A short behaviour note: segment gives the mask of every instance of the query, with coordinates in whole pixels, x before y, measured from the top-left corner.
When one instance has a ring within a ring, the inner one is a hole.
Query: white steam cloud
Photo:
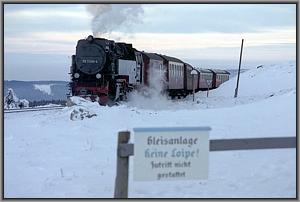
[[[100,36],[106,33],[110,33],[121,27],[129,30],[131,25],[137,23],[141,23],[141,16],[144,12],[142,5],[136,4],[92,4],[86,6],[88,12],[93,15],[92,24],[92,30],[94,36]]]
[[[148,72],[148,76],[149,86],[142,89],[138,91],[131,92],[129,95],[127,105],[129,106],[136,107],[144,109],[158,110],[167,109],[171,106],[172,101],[170,99],[167,95],[167,92],[165,91],[166,83],[164,76],[164,73],[159,71],[158,69],[152,69]]]

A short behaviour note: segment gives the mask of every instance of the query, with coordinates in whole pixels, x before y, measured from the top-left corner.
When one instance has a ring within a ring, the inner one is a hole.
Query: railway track
[[[6,109],[5,108],[4,113],[16,113],[25,112],[40,111],[51,110],[62,109],[65,107],[59,106],[56,106],[52,107],[33,107],[29,108],[17,109]]]

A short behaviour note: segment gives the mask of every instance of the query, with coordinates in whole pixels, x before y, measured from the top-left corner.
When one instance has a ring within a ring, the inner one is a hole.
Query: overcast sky
[[[114,40],[132,43],[135,48],[151,52],[156,52],[174,56],[189,62],[193,65],[200,67],[211,67],[215,66],[227,68],[236,68],[238,64],[241,40],[245,38],[243,57],[244,66],[248,67],[252,65],[264,63],[274,63],[282,61],[292,61],[296,59],[296,4],[290,4],[164,4],[147,4],[143,5],[113,5],[111,10],[105,13],[102,19],[104,23],[100,27],[107,28],[108,33],[101,33],[101,37],[105,37]],[[69,80],[70,56],[75,53],[76,44],[79,39],[84,38],[93,33],[93,12],[82,4],[4,4],[4,80]],[[127,14],[122,16],[119,10],[127,6],[140,8],[136,14],[134,9],[129,11],[133,13],[131,17],[122,21]]]

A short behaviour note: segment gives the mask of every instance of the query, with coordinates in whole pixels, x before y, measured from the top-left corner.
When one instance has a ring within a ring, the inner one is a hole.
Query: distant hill
[[[29,101],[51,100],[65,100],[67,96],[66,96],[69,90],[68,89],[68,82],[66,81],[20,81],[13,80],[9,81],[4,81],[4,96],[8,95],[7,94],[8,88],[12,88],[16,94],[20,99],[26,99]]]

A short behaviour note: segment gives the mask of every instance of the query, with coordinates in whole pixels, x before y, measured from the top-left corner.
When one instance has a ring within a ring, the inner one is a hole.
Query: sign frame
[[[209,160],[209,133],[212,129],[209,127],[156,127],[148,128],[133,128],[135,145],[134,143],[133,170],[134,168],[133,176],[133,180],[138,181],[150,181],[189,180],[199,180],[208,178]]]

